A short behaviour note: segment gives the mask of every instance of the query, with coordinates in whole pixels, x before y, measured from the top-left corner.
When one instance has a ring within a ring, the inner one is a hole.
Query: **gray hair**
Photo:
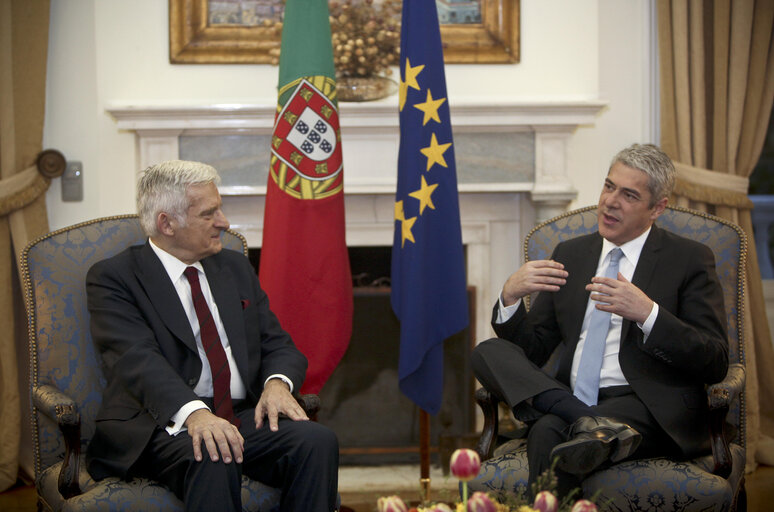
[[[611,163],[610,168],[617,163],[642,171],[648,176],[648,189],[651,195],[649,207],[653,207],[658,201],[670,195],[674,187],[676,172],[672,160],[658,147],[652,144],[639,144],[635,143],[616,154]]]
[[[193,185],[213,183],[220,184],[220,178],[215,168],[203,163],[190,161],[172,160],[153,165],[144,170],[140,178],[137,189],[137,208],[141,225],[147,236],[151,237],[159,235],[156,220],[159,213],[164,212],[172,216],[183,225],[185,225],[186,213],[190,205],[186,193],[188,187]]]

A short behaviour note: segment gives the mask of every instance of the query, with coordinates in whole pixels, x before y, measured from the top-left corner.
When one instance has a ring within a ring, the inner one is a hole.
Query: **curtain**
[[[48,231],[44,192],[48,189],[49,179],[38,173],[35,163],[41,149],[44,117],[45,89],[49,20],[49,0],[0,0],[0,327],[0,447],[0,492],[16,483],[20,459],[20,446],[23,428],[22,410],[28,411],[27,372],[27,340],[26,319],[18,273],[18,256],[28,241]],[[22,454],[22,459],[32,460],[31,452]]]
[[[705,211],[739,224],[749,237],[746,300],[744,307],[747,374],[745,397],[747,416],[747,471],[754,470],[758,462],[774,466],[774,353],[766,313],[750,214],[752,204],[747,196],[748,178],[761,155],[774,97],[774,51],[772,47],[772,22],[774,18],[774,2],[767,0],[657,0],[661,101],[661,146],[675,162],[678,173],[674,200],[677,204]]]

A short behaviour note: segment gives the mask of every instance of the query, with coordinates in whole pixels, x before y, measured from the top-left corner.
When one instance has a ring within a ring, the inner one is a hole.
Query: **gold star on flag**
[[[396,201],[394,205],[394,216],[396,220],[401,222],[401,230],[402,238],[401,247],[404,246],[407,239],[414,243],[415,241],[411,229],[417,218],[418,217],[413,217],[406,219],[402,200],[400,201]]]
[[[400,201],[396,201],[394,207],[394,219],[397,220],[401,221],[405,220],[405,215],[403,206],[403,202],[402,200]]]
[[[401,247],[405,246],[405,241],[408,240],[415,244],[415,239],[411,230],[413,226],[416,221],[417,217],[411,217],[411,218],[403,220],[401,225],[402,231],[402,240]]]
[[[431,136],[430,146],[420,149],[421,153],[427,157],[427,162],[426,171],[429,171],[432,166],[436,163],[444,167],[448,167],[448,166],[443,155],[448,148],[452,145],[452,143],[438,144],[438,141],[434,132]]]
[[[420,201],[420,214],[421,216],[425,207],[430,207],[431,209],[435,209],[431,196],[434,191],[438,186],[437,184],[428,185],[423,175],[421,177],[421,188],[414,192],[409,193],[409,196],[416,198]]]
[[[429,88],[427,92],[426,102],[413,105],[418,109],[424,112],[423,127],[431,119],[439,123],[441,122],[438,112],[438,108],[446,101],[446,98],[442,98],[434,100],[432,97],[431,91]]]
[[[409,86],[420,91],[420,87],[416,79],[416,78],[425,66],[421,65],[411,67],[409,59],[406,59],[405,74],[405,81],[401,79],[399,86],[399,108],[401,112],[406,102],[407,90]]]

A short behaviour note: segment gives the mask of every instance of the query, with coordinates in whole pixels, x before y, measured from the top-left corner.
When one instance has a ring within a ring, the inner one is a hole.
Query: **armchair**
[[[31,408],[30,426],[34,445],[35,479],[39,511],[183,511],[183,503],[160,484],[143,478],[126,482],[114,477],[95,482],[86,471],[82,452],[94,433],[96,416],[105,382],[89,328],[89,316],[86,305],[85,276],[91,265],[130,246],[144,243],[146,238],[135,214],[96,219],[55,231],[33,241],[21,253],[21,269],[28,319]],[[244,511],[272,511],[278,509],[280,491],[243,476],[242,497]],[[242,235],[229,230],[222,234],[223,247],[247,253],[247,243]],[[299,400],[311,418],[320,409],[317,395],[304,395]]]
[[[728,326],[730,367],[726,379],[707,388],[711,422],[709,426],[713,454],[686,461],[676,461],[663,458],[625,461],[591,474],[582,484],[584,494],[589,496],[600,491],[599,502],[606,502],[609,509],[619,511],[707,511],[746,510],[746,498],[744,487],[745,448],[745,405],[743,392],[745,376],[743,321],[743,297],[745,286],[746,236],[739,226],[713,216],[679,207],[669,207],[655,222],[662,228],[703,243],[713,249],[719,279],[723,289]],[[467,485],[474,491],[490,492],[501,498],[527,491],[528,467],[525,445],[522,439],[508,441],[495,451],[495,445],[507,437],[499,435],[499,407],[497,398],[482,388],[476,392],[476,399],[484,414],[484,425],[477,449],[483,461],[478,477]],[[538,225],[527,236],[524,243],[525,260],[547,259],[559,242],[595,231],[597,227],[596,205],[568,212]],[[524,434],[525,426],[521,425],[519,434]],[[551,368],[553,358],[545,365]]]

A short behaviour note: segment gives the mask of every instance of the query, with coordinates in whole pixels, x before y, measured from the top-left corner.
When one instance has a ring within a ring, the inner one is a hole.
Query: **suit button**
[[[194,378],[190,378],[188,381],[188,385],[190,386],[194,386],[196,384],[197,380]]]

